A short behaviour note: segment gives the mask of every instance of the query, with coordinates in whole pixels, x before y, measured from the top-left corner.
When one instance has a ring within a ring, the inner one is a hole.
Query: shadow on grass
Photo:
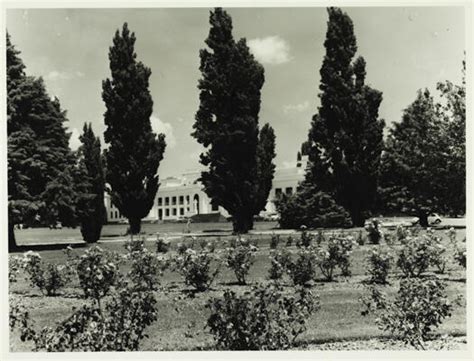
[[[85,243],[73,243],[69,244],[65,243],[61,244],[40,244],[24,245],[20,245],[16,247],[13,251],[14,253],[18,252],[18,253],[22,252],[31,251],[44,251],[61,250],[65,249],[69,247],[74,248],[85,248],[88,244],[84,242]]]

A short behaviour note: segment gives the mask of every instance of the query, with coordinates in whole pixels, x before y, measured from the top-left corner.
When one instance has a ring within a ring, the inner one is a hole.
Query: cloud
[[[270,37],[252,39],[248,41],[248,45],[251,51],[257,59],[259,61],[264,64],[269,64],[276,65],[285,63],[291,60],[291,57],[289,53],[289,46],[287,42],[283,39],[278,36],[268,36]]]
[[[166,143],[168,148],[174,148],[176,145],[176,139],[174,135],[174,130],[171,124],[169,123],[163,122],[158,116],[154,115],[152,115],[150,119],[152,128],[154,132],[158,134],[161,133],[165,134],[166,138],[165,137]]]
[[[285,105],[283,109],[285,114],[289,113],[294,112],[302,112],[309,108],[309,104],[310,105],[308,101],[304,101],[304,102],[297,104],[291,104]]]
[[[73,128],[71,131],[71,135],[69,141],[69,147],[74,151],[78,149],[80,147],[81,143],[80,138],[79,140],[80,133],[77,128]]]
[[[84,73],[80,71],[76,71],[72,73],[65,72],[54,70],[48,73],[44,78],[47,80],[53,81],[64,80],[70,80],[76,78],[80,78],[84,77]]]

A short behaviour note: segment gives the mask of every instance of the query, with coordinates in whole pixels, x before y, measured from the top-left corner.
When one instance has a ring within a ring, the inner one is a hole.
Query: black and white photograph
[[[472,116],[472,67],[472,1],[437,3],[407,2],[398,4],[333,2],[271,3],[208,2],[200,3],[129,2],[37,3],[7,1],[2,3],[4,67],[2,142],[2,297],[2,359],[56,353],[133,352],[130,356],[178,357],[179,351],[194,351],[185,357],[193,360],[216,351],[286,351],[274,355],[285,358],[355,355],[361,351],[384,351],[383,355],[403,357],[403,351],[419,357],[442,355],[448,359],[472,358],[472,249],[467,229],[470,197],[466,179],[466,115]]]

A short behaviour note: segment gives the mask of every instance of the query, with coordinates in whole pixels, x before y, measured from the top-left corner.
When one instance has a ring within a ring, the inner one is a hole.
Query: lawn
[[[208,312],[204,306],[209,298],[221,296],[224,289],[231,288],[238,293],[248,290],[253,284],[269,282],[267,278],[269,265],[269,235],[256,235],[250,237],[259,247],[255,262],[251,268],[247,286],[239,286],[235,284],[236,279],[232,271],[223,266],[210,291],[196,294],[193,298],[186,292],[188,288],[178,273],[166,271],[162,278],[160,288],[156,293],[159,305],[158,321],[146,330],[150,336],[141,343],[140,350],[189,350],[212,349],[214,344],[212,336],[205,328]],[[320,310],[312,315],[307,324],[308,330],[298,338],[302,348],[321,343],[348,340],[367,340],[388,335],[378,329],[372,316],[363,317],[360,313],[361,306],[358,300],[364,293],[365,266],[364,262],[365,256],[374,245],[356,246],[351,256],[351,277],[337,276],[334,282],[324,282],[319,278],[312,287],[312,291],[320,297]],[[74,282],[57,297],[43,297],[38,289],[30,287],[29,283],[20,278],[19,281],[10,285],[10,295],[21,299],[31,310],[31,317],[36,323],[37,328],[47,325],[53,325],[58,321],[67,317],[71,312],[71,308],[88,301],[82,299],[80,290]],[[445,280],[448,286],[447,291],[452,300],[459,294],[466,296],[465,270],[453,263],[451,257],[447,273],[438,276]],[[457,307],[451,315],[436,332],[440,334],[459,335],[466,335],[466,307]],[[40,251],[44,260],[61,263],[67,259],[61,250]],[[28,351],[32,345],[20,341],[17,333],[13,332],[10,337],[10,347],[12,351]],[[101,247],[112,251],[125,252],[121,241],[102,242]],[[385,288],[389,295],[396,291],[399,277],[398,273],[390,273],[390,284]],[[217,253],[228,245],[229,236],[210,237],[218,241]],[[155,250],[154,237],[150,237],[145,246],[151,250]],[[465,230],[458,230],[458,239],[465,237]],[[172,239],[172,249],[178,243],[183,239]],[[285,247],[285,236],[278,247]],[[77,254],[84,252],[83,248],[74,250]],[[286,279],[286,287],[290,291],[290,281]],[[445,237],[444,232],[436,231]],[[184,242],[191,242],[188,237]],[[294,245],[289,250],[297,249]],[[401,246],[394,245],[395,250]]]

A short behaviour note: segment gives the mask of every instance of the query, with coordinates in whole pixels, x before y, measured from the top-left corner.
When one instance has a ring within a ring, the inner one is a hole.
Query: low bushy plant
[[[455,248],[454,255],[454,259],[461,267],[466,268],[466,248],[464,247],[459,247],[459,246]]]
[[[426,279],[414,278],[412,279],[403,279],[400,284],[396,297],[393,301],[388,301],[385,295],[377,291],[371,293],[370,297],[363,300],[367,309],[362,312],[367,315],[368,310],[377,312],[378,314],[376,321],[380,329],[391,332],[391,334],[418,349],[424,349],[424,342],[429,339],[432,331],[440,326],[444,319],[451,316],[453,305],[447,298],[445,290],[446,285],[437,279]]]
[[[8,278],[11,283],[17,282],[18,276],[23,268],[23,262],[21,258],[17,256],[9,256],[8,259]]]
[[[380,244],[380,243],[383,238],[383,234],[380,228],[380,223],[375,217],[367,222],[366,223],[364,228],[365,228],[367,232],[367,236],[369,243],[374,244]]]
[[[141,249],[129,252],[128,257],[130,263],[130,269],[128,273],[128,276],[133,283],[135,288],[145,290],[154,290],[159,282],[159,279],[168,266],[168,261],[162,257],[149,251],[147,248],[143,247]]]
[[[383,284],[387,284],[387,279],[393,258],[393,256],[391,253],[380,248],[376,249],[372,249],[369,254],[367,258],[367,272],[370,277],[368,281],[370,283]]]
[[[440,272],[444,272],[447,260],[444,255],[446,248],[441,243],[441,239],[435,236],[432,231],[428,230],[426,234],[415,236],[409,236],[405,239],[404,244],[398,253],[397,265],[400,269],[405,277],[419,277],[428,270],[429,266],[436,266]]]
[[[351,276],[350,267],[350,262],[349,258],[353,247],[354,241],[352,237],[340,234],[330,235],[326,248],[319,248],[317,252],[317,264],[327,281],[332,281],[335,268],[338,267],[341,271],[341,275],[346,276]]]
[[[214,337],[218,349],[227,350],[284,350],[293,346],[297,337],[306,330],[306,323],[310,315],[318,309],[319,305],[317,297],[313,296],[310,291],[303,288],[298,288],[295,293],[285,294],[281,286],[274,284],[255,287],[241,295],[229,290],[225,291],[222,298],[214,298],[209,301],[206,306],[211,312],[207,322],[207,326]]]
[[[307,227],[303,225],[300,228],[301,232],[299,241],[297,244],[297,246],[302,247],[310,247],[312,244],[314,238],[312,234],[307,231]]]
[[[270,249],[277,249],[278,245],[280,242],[280,235],[274,234],[271,235],[270,244]]]
[[[397,241],[403,244],[407,237],[410,235],[409,232],[405,226],[398,224],[400,225],[397,225],[395,233]]]
[[[270,258],[271,264],[268,277],[272,280],[278,280],[282,279],[284,275],[288,272],[288,268],[291,262],[291,253],[285,249],[280,250],[272,250],[270,253]]]
[[[291,279],[295,285],[306,286],[311,281],[315,279],[316,273],[317,258],[316,249],[312,247],[301,247],[296,253],[296,258],[290,261],[287,266],[287,271]]]
[[[10,330],[19,329],[21,341],[33,341],[33,351],[63,352],[68,351],[137,351],[141,341],[147,336],[144,330],[157,319],[156,299],[151,291],[138,291],[134,288],[130,289],[125,285],[111,294],[102,308],[95,304],[93,305],[86,304],[73,311],[72,315],[53,327],[47,326],[38,331],[35,329],[34,322],[30,320],[29,313],[22,304],[10,301]]]
[[[76,271],[78,275],[80,285],[86,298],[91,298],[95,300],[100,308],[100,300],[106,296],[111,288],[117,281],[119,277],[119,272],[118,265],[116,261],[116,255],[102,250],[99,246],[94,246],[83,253],[77,260]]]
[[[357,238],[356,240],[359,246],[360,244],[361,246],[365,244],[366,240],[366,239],[363,234],[362,230],[360,230],[357,235]]]
[[[53,296],[57,295],[58,290],[66,286],[72,278],[72,271],[68,265],[56,264],[44,262],[38,252],[29,251],[24,254],[22,262],[23,263],[22,267],[28,276],[31,285],[39,288],[42,293],[48,296]]]
[[[290,247],[292,246],[294,241],[292,236],[290,234],[287,238],[287,240],[285,244],[286,247]]]
[[[236,276],[237,280],[240,285],[246,285],[246,276],[248,275],[250,267],[254,263],[255,259],[255,255],[257,248],[244,240],[246,239],[238,239],[234,247],[230,247],[226,249],[226,264],[229,268],[233,270]]]
[[[156,252],[159,253],[168,253],[170,249],[170,241],[159,237],[160,236],[157,236],[156,245]]]
[[[188,248],[183,253],[179,254],[175,259],[176,270],[182,275],[186,284],[191,286],[198,292],[206,291],[208,289],[219,272],[221,263],[218,258],[206,249],[198,251]]]

